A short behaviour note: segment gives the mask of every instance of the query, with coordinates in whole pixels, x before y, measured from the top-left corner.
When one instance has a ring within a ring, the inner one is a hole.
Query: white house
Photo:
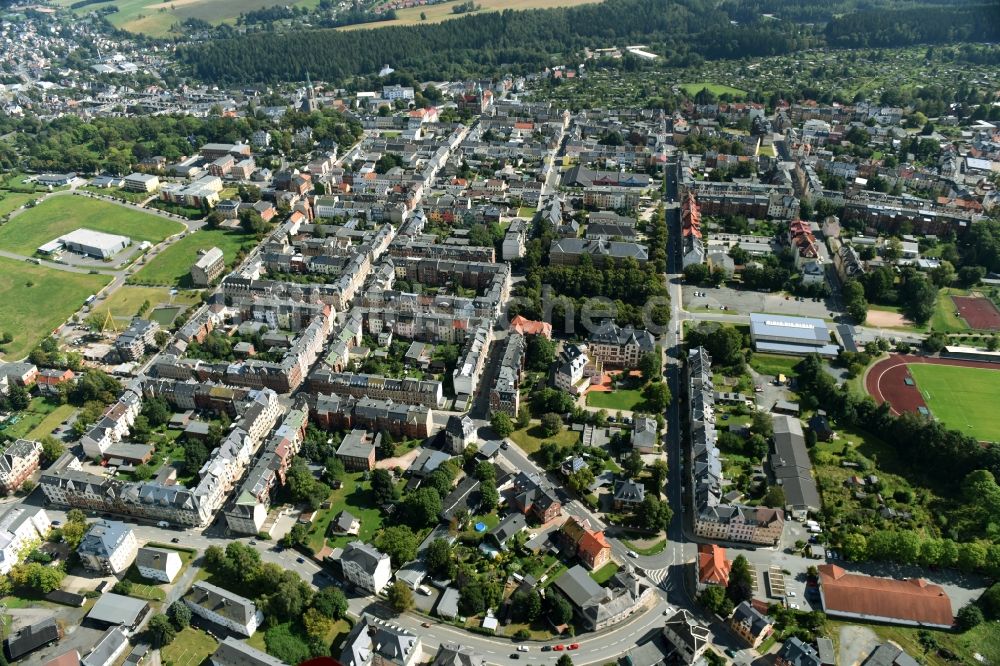
[[[40,543],[51,528],[51,521],[43,509],[18,505],[6,512],[0,519],[0,575],[6,575],[18,561],[26,547],[36,541]]]
[[[182,567],[181,559],[177,551],[151,547],[143,547],[138,550],[135,562],[140,574],[145,578],[167,583],[172,582]]]
[[[248,637],[253,635],[263,621],[263,615],[253,601],[206,582],[200,581],[194,583],[183,599],[194,614]]]
[[[355,541],[348,544],[341,556],[341,564],[345,578],[353,584],[375,594],[380,593],[389,583],[392,574],[389,555],[382,553],[370,545],[359,541]]]
[[[80,542],[77,551],[85,568],[117,575],[127,570],[136,558],[138,548],[134,533],[125,523],[118,521],[102,520],[93,524]]]

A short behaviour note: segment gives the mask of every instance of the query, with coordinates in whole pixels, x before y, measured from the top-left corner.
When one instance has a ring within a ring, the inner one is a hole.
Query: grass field
[[[423,23],[436,23],[469,15],[469,13],[456,14],[452,12],[452,8],[457,4],[458,0],[429,6],[409,8],[397,11],[397,19],[393,20],[347,26],[339,29],[345,30],[368,29],[389,26],[398,26],[413,25]],[[476,4],[481,7],[476,13],[481,13],[501,11],[509,9],[516,10],[539,9],[575,6],[585,4],[591,4],[602,0],[477,0]],[[426,14],[426,20],[420,20],[420,13]]]
[[[0,257],[0,330],[11,333],[14,339],[5,349],[3,357],[8,360],[24,357],[43,338],[63,323],[82,306],[85,299],[100,290],[110,282],[110,276],[71,273]]]
[[[352,540],[359,539],[366,542],[371,540],[382,525],[381,513],[377,507],[370,486],[370,482],[362,481],[362,472],[344,475],[342,488],[332,491],[330,498],[330,508],[322,511],[309,530],[309,545],[315,554],[327,543],[326,537],[329,523],[345,509],[358,519],[361,524],[359,536],[336,536],[329,539],[329,546],[334,547],[342,547]]]
[[[104,7],[115,6],[120,10],[108,17],[114,26],[133,32],[160,37],[168,35],[172,25],[190,18],[197,18],[213,23],[232,22],[243,12],[274,6],[273,0],[175,0],[167,4],[156,0],[115,0],[111,2],[81,7],[76,13],[82,15]],[[293,0],[284,4],[291,6],[304,6],[313,7],[318,4],[318,0]],[[68,7],[74,0],[55,0],[55,4]]]
[[[152,259],[128,281],[132,284],[190,287],[190,268],[197,260],[199,251],[209,249],[214,246],[220,247],[228,269],[234,264],[236,255],[240,248],[251,246],[255,241],[253,236],[236,231],[218,229],[210,230],[203,230],[192,233],[168,247]]]
[[[135,242],[143,241],[158,242],[171,235],[182,232],[185,228],[180,223],[107,202],[84,197],[70,196],[54,196],[18,215],[0,227],[0,248],[27,256],[33,255],[38,247],[62,235],[79,228],[129,236]]]
[[[933,331],[948,333],[964,332],[970,330],[968,324],[957,314],[956,307],[950,296],[966,296],[970,293],[966,290],[950,288],[944,288],[939,291],[933,313],[929,325]]]
[[[1000,623],[988,621],[966,632],[959,632],[885,625],[872,623],[850,623],[829,619],[825,622],[827,630],[825,634],[834,638],[835,644],[839,643],[839,628],[851,624],[858,624],[871,630],[883,641],[893,641],[922,663],[936,666],[959,663],[972,664],[977,663],[973,655],[977,652],[987,659],[984,663],[997,663],[1000,658]],[[953,661],[947,661],[934,651],[928,652],[920,642],[918,632],[928,632],[938,645],[956,654],[958,658]]]
[[[996,410],[996,396],[1000,394],[1000,371],[987,369],[925,364],[912,364],[908,367],[933,416],[946,425],[984,441],[1000,441],[1000,410]]]
[[[579,437],[578,432],[566,429],[563,429],[553,437],[544,437],[540,425],[532,425],[527,428],[514,431],[510,437],[520,448],[530,455],[536,452],[540,449],[543,442],[554,442],[561,447],[570,446],[575,445]]]
[[[170,289],[163,287],[153,287],[131,286],[126,285],[118,289],[109,297],[94,307],[92,311],[102,316],[110,311],[111,317],[129,319],[137,315],[143,303],[148,301],[151,307],[144,316],[148,316],[157,306],[166,304],[173,305],[188,306],[198,303],[200,299],[199,293],[194,291],[182,291],[174,295],[170,295]]]
[[[587,393],[586,400],[588,406],[598,408],[602,408],[611,411],[625,410],[630,411],[635,409],[645,401],[640,390],[630,389],[618,389],[611,392],[604,392],[592,391]]]
[[[766,375],[775,376],[779,374],[784,374],[787,376],[796,376],[797,374],[794,368],[802,359],[797,357],[793,357],[762,353],[754,353],[750,362],[750,366],[759,373]]]
[[[602,585],[609,580],[620,568],[616,562],[612,561],[609,562],[598,570],[590,572],[590,577],[597,583]]]
[[[38,197],[38,195],[33,194],[21,193],[5,192],[0,200],[0,217],[10,213],[26,203]]]
[[[172,642],[161,649],[161,656],[164,664],[172,664],[176,666],[197,666],[207,659],[216,649],[218,645],[217,641],[200,629],[189,626],[178,633]]]
[[[68,404],[62,405],[41,397],[35,397],[31,401],[26,411],[20,413],[20,420],[15,424],[4,430],[4,434],[14,438],[23,438],[38,440],[50,434],[75,411],[74,407]]]
[[[742,97],[746,95],[746,91],[724,85],[705,82],[691,83],[681,84],[677,86],[689,95],[694,96],[703,89],[705,89],[717,96],[727,93],[736,97]]]

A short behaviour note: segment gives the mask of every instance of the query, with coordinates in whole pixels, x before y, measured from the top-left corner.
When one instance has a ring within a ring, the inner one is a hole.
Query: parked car
[[[299,557],[295,559],[297,563],[303,564],[306,561],[301,557]]]
[[[629,550],[627,554],[628,554],[629,557],[634,558],[638,558],[638,554],[634,551],[633,550]]]
[[[568,646],[568,650],[575,650],[579,649],[580,645],[578,643],[574,643]]]
[[[552,650],[552,646],[545,645],[541,647],[541,651],[544,652],[548,652]]]
[[[180,541],[180,539],[176,537],[175,537],[171,539],[171,543],[179,543]]]
[[[525,645],[521,645],[516,649],[520,652],[528,652],[529,648]]]
[[[513,653],[510,655],[510,659],[516,660],[520,659],[520,655],[517,653]]]
[[[553,650],[556,651],[562,651],[564,650],[564,646],[561,644],[553,646]]]

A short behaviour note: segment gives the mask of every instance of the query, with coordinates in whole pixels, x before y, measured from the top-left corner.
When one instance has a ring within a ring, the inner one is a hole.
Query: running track
[[[887,401],[893,414],[905,412],[917,412],[917,408],[926,405],[917,385],[910,386],[905,384],[904,379],[910,375],[906,364],[925,363],[943,365],[1000,370],[1000,365],[993,363],[944,358],[894,354],[872,366],[865,375],[864,382],[867,392],[880,404]]]

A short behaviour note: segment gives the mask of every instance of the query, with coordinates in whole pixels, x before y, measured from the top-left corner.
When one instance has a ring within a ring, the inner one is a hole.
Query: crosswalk
[[[663,569],[647,570],[645,572],[646,577],[650,579],[656,586],[666,591],[670,589],[668,576],[669,574],[669,568],[661,568]]]

